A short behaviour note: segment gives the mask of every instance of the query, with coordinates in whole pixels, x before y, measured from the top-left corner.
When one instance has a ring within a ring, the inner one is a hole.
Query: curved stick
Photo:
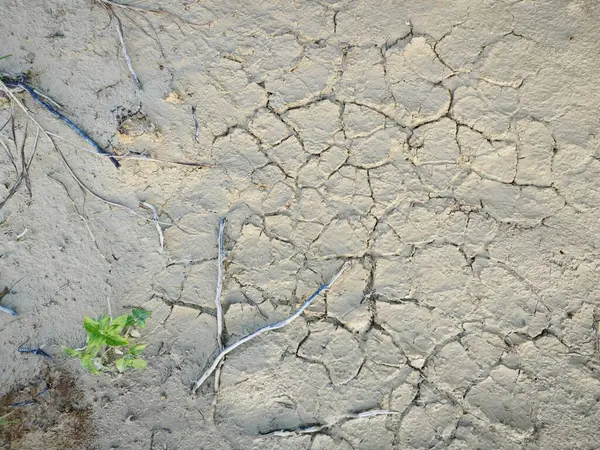
[[[228,346],[219,352],[209,367],[199,379],[195,383],[192,389],[192,393],[195,393],[206,380],[215,370],[219,364],[227,354],[236,349],[236,348],[266,332],[276,330],[284,327],[302,314],[313,302],[318,296],[329,289],[348,267],[348,263],[345,263],[337,274],[327,283],[322,285],[291,315],[287,318],[273,324],[269,324],[256,330],[252,333],[241,338],[237,341]]]

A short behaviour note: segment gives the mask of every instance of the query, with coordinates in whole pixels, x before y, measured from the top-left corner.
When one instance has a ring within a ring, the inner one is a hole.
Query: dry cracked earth
[[[598,134],[600,67],[599,5],[592,1],[293,1],[287,2],[165,1],[160,6],[176,15],[119,10],[132,63],[144,86],[139,91],[129,76],[114,25],[104,8],[91,0],[3,1],[0,19],[3,38],[1,70],[29,73],[33,84],[67,107],[71,116],[99,142],[121,154],[139,152],[161,159],[211,162],[215,167],[199,169],[141,160],[124,160],[121,169],[64,141],[59,143],[76,173],[95,192],[136,209],[141,200],[155,205],[164,224],[165,249],[161,254],[154,224],[82,193],[48,143],[42,141],[31,168],[32,195],[23,187],[0,211],[0,281],[8,286],[24,276],[2,303],[18,310],[20,317],[0,316],[0,367],[5,391],[36,379],[46,363],[74,373],[92,411],[87,449],[452,449],[593,449],[599,446],[600,371],[598,261],[600,171]],[[117,377],[89,375],[61,354],[60,345],[76,346],[83,341],[82,316],[106,313],[108,298],[117,313],[137,304],[154,313],[146,333],[148,370]],[[216,352],[217,227],[221,216],[226,216],[224,293],[226,340],[230,343],[265,324],[285,317],[348,260],[350,268],[332,289],[289,326],[259,338],[231,353],[224,364],[217,394],[212,379],[193,397],[189,390]],[[27,103],[45,128],[75,142],[76,136],[31,102]],[[21,343],[40,345],[55,356],[54,361],[15,353]],[[3,155],[0,193],[5,197],[16,175]],[[191,107],[196,107],[200,135],[195,143]],[[17,112],[17,138],[25,134],[25,117]],[[393,411],[394,415],[362,417],[375,410]]]

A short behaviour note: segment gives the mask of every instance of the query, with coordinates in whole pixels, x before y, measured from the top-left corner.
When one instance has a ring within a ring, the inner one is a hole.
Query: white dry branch
[[[111,10],[111,13],[114,19],[115,19],[117,31],[122,49],[122,52],[127,65],[129,71],[138,88],[141,89],[142,85],[135,71],[130,57],[127,48],[124,37],[123,32],[121,21],[117,15]]]
[[[25,228],[23,232],[22,232],[16,236],[16,241],[18,241],[22,239],[28,232],[29,231],[28,228]]]
[[[218,353],[212,363],[199,379],[195,382],[191,393],[195,393],[215,370],[226,355],[245,343],[267,332],[279,329],[284,327],[300,316],[322,293],[327,291],[335,283],[348,267],[349,263],[344,263],[341,269],[333,276],[329,282],[320,286],[296,311],[285,319],[275,323],[266,325],[247,335],[241,338],[237,341],[226,347]]]
[[[194,123],[194,141],[199,144],[199,132],[200,134],[199,128],[199,124],[196,113],[196,107],[192,105],[191,110],[191,111]]]
[[[219,219],[218,242],[218,257],[217,280],[216,294],[215,299],[217,322],[217,346],[219,351],[222,351],[224,347],[223,340],[223,310],[221,302],[221,296],[223,284],[223,259],[224,255],[223,246],[223,234],[225,222],[225,218],[223,217]],[[221,370],[225,360],[221,360],[215,370],[214,392],[215,396],[213,400],[213,406],[216,406],[217,398],[216,394],[218,393],[220,386],[220,380]]]
[[[160,252],[161,254],[164,250],[164,237],[163,232],[161,227],[157,210],[152,204],[145,202],[140,202],[141,206],[152,211],[154,223],[157,230],[159,236]]]
[[[223,286],[223,235],[225,222],[225,218],[220,218],[219,222],[218,239],[218,256],[217,279],[216,295],[215,299],[217,322],[217,342],[219,350],[223,350],[223,308],[220,300]]]
[[[323,430],[352,420],[369,418],[379,416],[388,416],[400,414],[400,411],[373,409],[375,410],[368,410],[356,413],[349,413],[332,420],[321,424],[295,428],[296,429],[274,431],[263,434],[260,438],[279,437],[290,437],[294,436],[319,433]]]

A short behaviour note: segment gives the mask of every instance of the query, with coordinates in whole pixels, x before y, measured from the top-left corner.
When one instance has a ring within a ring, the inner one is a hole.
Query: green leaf
[[[137,358],[135,359],[130,359],[126,361],[128,367],[130,367],[134,369],[144,369],[148,366],[146,361],[142,359]]]
[[[90,333],[88,334],[87,339],[88,348],[91,347],[101,349],[104,344],[105,346],[105,336],[99,331],[95,331],[97,332]]]
[[[129,344],[128,340],[123,337],[114,335],[104,335],[104,341],[106,345],[115,347],[120,346],[129,345]]]
[[[6,54],[8,55],[5,55],[1,57],[0,56],[0,60],[2,60],[10,57],[14,55],[10,54]]]
[[[132,308],[131,318],[132,316],[135,325],[141,328],[144,328],[146,324],[146,320],[150,317],[151,317],[151,311],[149,311],[139,308]]]
[[[129,353],[132,355],[136,356],[142,353],[145,349],[147,345],[145,344],[136,344],[138,345],[134,345],[129,349]]]
[[[127,364],[125,358],[120,358],[115,361],[115,365],[119,372],[124,372],[127,366]]]
[[[110,325],[110,332],[113,333],[113,332],[120,335],[123,330],[123,329],[127,324],[128,319],[129,315],[122,315],[118,317],[114,319],[113,319]]]
[[[81,358],[80,362],[81,366],[89,371],[94,374],[95,374],[99,373],[91,357],[89,356],[85,356]]]
[[[63,351],[66,352],[64,353],[70,357],[75,357],[80,358],[82,354],[83,353],[79,350],[74,349],[66,347],[63,347]]]
[[[102,350],[105,341],[103,336],[99,335],[100,339],[88,344],[88,345],[85,350],[85,354],[90,356],[93,357],[97,356]]]
[[[99,322],[91,318],[86,316],[85,318],[84,316],[84,328],[90,333],[97,333],[99,330],[100,326]]]
[[[98,318],[99,326],[100,330],[104,331],[108,329],[111,322],[111,318],[107,316],[102,315]]]

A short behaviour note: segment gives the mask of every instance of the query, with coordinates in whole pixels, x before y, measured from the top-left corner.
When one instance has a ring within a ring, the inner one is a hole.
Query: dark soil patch
[[[15,389],[0,399],[0,416],[11,413],[6,419],[12,423],[0,425],[0,449],[23,450],[39,449],[52,450],[83,449],[92,436],[91,427],[91,408],[84,403],[82,391],[77,387],[76,382],[72,375],[64,370],[48,369],[40,383]]]

